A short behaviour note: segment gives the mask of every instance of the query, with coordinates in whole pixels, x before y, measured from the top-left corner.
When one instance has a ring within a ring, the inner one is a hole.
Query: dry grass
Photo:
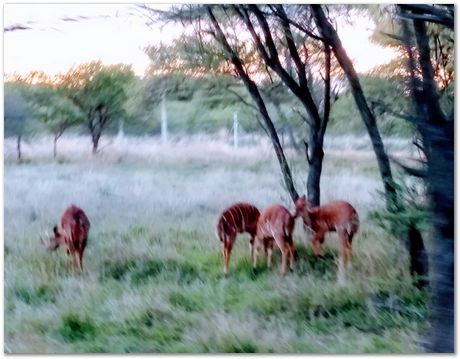
[[[382,201],[375,193],[381,187],[373,157],[346,155],[327,151],[322,182],[322,201],[338,198],[347,199],[356,206],[362,219],[362,226],[354,242],[352,280],[344,287],[338,287],[335,276],[337,245],[334,234],[329,238],[326,260],[320,262],[314,258],[300,223],[294,233],[300,256],[296,272],[282,279],[276,270],[251,274],[245,235],[237,241],[232,257],[229,280],[223,279],[220,245],[213,232],[218,214],[232,202],[243,200],[251,202],[262,208],[273,202],[283,203],[293,209],[283,188],[278,165],[269,145],[263,142],[234,151],[230,145],[217,139],[177,140],[165,147],[153,139],[127,138],[124,143],[112,143],[93,159],[88,141],[78,138],[65,138],[60,144],[58,161],[52,161],[48,140],[42,139],[24,146],[25,164],[15,164],[9,139],[5,143],[5,341],[7,350],[14,353],[125,352],[330,352],[339,353],[386,352],[416,352],[426,313],[424,296],[410,285],[401,243],[378,230],[367,218],[368,211],[379,207]],[[70,203],[76,203],[86,210],[92,224],[86,256],[86,274],[80,278],[69,274],[63,250],[49,255],[39,243],[38,234],[56,223],[63,209]],[[304,188],[307,170],[302,157],[288,152],[299,191]],[[279,263],[279,254],[275,255],[275,269]]]

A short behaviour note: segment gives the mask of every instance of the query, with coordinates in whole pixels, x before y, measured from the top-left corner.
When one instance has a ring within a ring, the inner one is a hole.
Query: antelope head
[[[297,199],[295,203],[295,217],[301,217],[303,220],[305,230],[306,229],[310,229],[312,225],[312,215],[315,210],[311,207],[310,203],[306,197],[307,196],[303,195]]]
[[[53,229],[53,235],[49,235],[47,231],[46,230],[45,235],[40,234],[39,237],[42,244],[50,251],[54,250],[58,248],[62,241],[63,236],[60,233],[57,226],[56,225]]]

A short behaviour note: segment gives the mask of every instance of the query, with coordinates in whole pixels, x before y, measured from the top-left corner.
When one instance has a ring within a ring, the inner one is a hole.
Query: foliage
[[[127,118],[125,104],[128,98],[127,90],[127,86],[131,85],[135,78],[134,73],[130,66],[121,64],[104,66],[100,61],[83,64],[73,69],[61,77],[61,85],[65,90],[65,92],[87,117],[86,119],[87,125],[92,137],[93,145],[93,153],[97,152],[99,140],[102,134],[116,119]]]
[[[151,63],[146,73],[151,76],[155,76],[178,73],[191,77],[199,77],[206,76],[210,72],[223,74],[232,72],[231,68],[227,62],[224,53],[216,47],[212,45],[208,37],[200,37],[198,40],[195,36],[189,35],[183,35],[167,44],[161,43],[158,45],[152,45],[146,48],[145,52],[151,61]]]
[[[4,133],[5,137],[14,136],[21,136],[25,134],[27,130],[27,125],[30,121],[31,114],[24,94],[25,91],[24,86],[17,84],[5,84],[4,91]]]
[[[84,117],[79,108],[67,97],[63,93],[59,88],[54,87],[47,85],[37,85],[29,96],[29,101],[33,117],[43,122],[49,131],[54,134],[55,138],[59,138],[67,128],[83,123]]]
[[[370,39],[381,46],[392,47],[398,54],[398,58],[385,65],[380,66],[374,71],[389,77],[407,75],[406,66],[407,58],[407,54],[401,41],[403,32],[400,22],[395,19],[399,18],[396,15],[397,8],[393,5],[388,4],[368,8],[368,12],[374,20],[376,26]],[[455,46],[454,32],[451,28],[434,23],[427,23],[427,33],[431,55],[431,60],[435,73],[435,79],[441,89],[445,88],[454,81],[455,69],[454,70]],[[433,5],[433,8],[439,7],[440,9],[445,5]]]
[[[376,117],[377,123],[381,132],[386,135],[399,135],[405,137],[413,136],[415,129],[399,116],[408,113],[411,105],[410,98],[405,94],[403,80],[396,78],[390,79],[382,77],[370,76],[360,78],[361,83],[369,104]],[[364,132],[365,128],[361,121],[359,121],[359,113],[351,93],[348,91],[341,95],[336,103],[332,108],[331,115],[331,130],[341,133],[351,132]]]
[[[371,213],[370,218],[379,226],[391,235],[402,237],[406,236],[409,229],[412,226],[424,232],[428,231],[430,225],[429,210],[426,200],[426,189],[422,180],[414,178],[407,178],[400,177],[395,183],[398,193],[399,198],[398,209],[394,210],[380,209]]]

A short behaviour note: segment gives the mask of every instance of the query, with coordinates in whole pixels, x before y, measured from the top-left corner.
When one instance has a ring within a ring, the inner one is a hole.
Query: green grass
[[[316,259],[300,225],[296,227],[294,238],[299,254],[295,272],[282,277],[279,273],[280,254],[275,250],[273,269],[267,270],[262,254],[256,273],[252,271],[248,250],[248,235],[242,235],[237,239],[230,262],[230,277],[224,278],[220,244],[215,235],[215,223],[220,212],[233,201],[248,200],[261,208],[273,202],[285,203],[292,209],[282,188],[277,162],[269,156],[241,152],[237,161],[233,156],[188,154],[188,162],[182,157],[186,150],[177,154],[142,159],[127,156],[122,163],[104,158],[85,161],[72,159],[60,163],[41,160],[20,165],[10,164],[5,165],[5,340],[6,351],[14,353],[205,353],[252,353],[415,353],[421,351],[419,341],[427,322],[427,296],[411,284],[403,245],[367,220],[367,213],[381,204],[375,194],[379,181],[372,162],[326,155],[322,188],[324,198],[346,198],[356,205],[362,220],[361,228],[353,243],[352,268],[345,286],[338,286],[336,275],[338,250],[336,235],[328,236],[324,259]],[[64,249],[49,254],[41,245],[37,234],[53,228],[66,204],[77,203],[85,209],[91,221],[90,237],[85,255],[85,273],[82,277],[70,274]],[[291,154],[297,182],[302,183],[302,159]],[[340,175],[336,174],[335,164],[340,164]]]

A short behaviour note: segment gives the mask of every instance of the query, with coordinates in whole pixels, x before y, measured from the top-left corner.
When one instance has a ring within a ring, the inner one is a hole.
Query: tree
[[[400,77],[389,78],[381,76],[376,73],[372,75],[360,76],[360,82],[367,99],[370,108],[376,118],[377,125],[382,136],[389,135],[408,137],[414,136],[416,132],[413,125],[401,120],[399,114],[408,111],[411,99],[408,93],[404,93],[405,89],[404,79]],[[331,112],[331,126],[335,126],[337,131],[344,130],[365,133],[366,129],[362,121],[353,96],[350,91],[346,91],[340,97],[335,104]]]
[[[22,159],[21,144],[22,137],[24,136],[26,129],[26,124],[27,120],[30,116],[26,100],[23,94],[22,87],[18,84],[12,84],[5,84],[4,107],[4,123],[5,137],[14,136],[17,138],[17,158],[20,163]]]
[[[331,74],[332,62],[330,48],[324,45],[318,36],[302,33],[294,33],[283,6],[234,5],[222,6],[188,6],[177,8],[163,15],[169,20],[186,22],[197,29],[196,36],[199,40],[199,48],[209,61],[203,60],[199,61],[200,65],[212,63],[217,71],[225,69],[228,63],[232,64],[234,72],[244,83],[263,120],[263,127],[273,144],[289,194],[294,201],[298,196],[293,184],[291,172],[280,143],[278,134],[266,104],[267,98],[260,89],[267,83],[281,83],[292,92],[303,108],[304,113],[302,117],[309,128],[309,138],[306,151],[309,167],[307,183],[307,191],[312,205],[318,205],[320,200],[320,179],[324,154],[322,148],[331,106]],[[312,69],[316,65],[323,69],[321,99],[315,98],[312,90],[313,86]],[[321,61],[314,63],[309,55],[313,41],[319,43],[314,46],[320,49]],[[251,38],[252,43],[242,40],[245,36]],[[215,61],[220,56],[221,61]]]
[[[66,94],[80,109],[85,115],[88,128],[90,132],[93,146],[93,154],[97,153],[100,138],[102,134],[114,120],[126,116],[126,111],[124,105],[128,98],[127,88],[135,77],[131,67],[122,64],[116,65],[103,66],[100,62],[91,62],[93,63],[83,64],[73,69],[61,77],[61,83],[65,90]]]
[[[65,97],[61,89],[48,85],[39,85],[32,93],[29,100],[31,103],[30,107],[34,117],[41,121],[53,135],[53,157],[56,158],[57,154],[57,141],[67,129],[83,122],[84,117],[80,110],[69,98]]]
[[[302,54],[305,48],[306,38],[294,36],[286,11],[282,5],[268,6],[274,18],[274,22],[269,23],[270,18],[263,10],[256,5],[240,5],[234,7],[236,13],[246,26],[256,46],[258,53],[268,67],[277,74],[281,80],[298,99],[303,106],[307,115],[305,119],[310,128],[308,144],[306,141],[306,155],[309,166],[307,182],[307,190],[310,203],[314,206],[320,205],[320,180],[324,155],[323,148],[324,137],[329,118],[331,103],[331,52],[328,44],[323,43],[324,63],[324,90],[323,108],[321,110],[310,88],[311,84],[307,70],[309,58],[307,53]],[[283,37],[288,50],[281,54],[274,39],[278,32]],[[281,57],[286,55],[290,60],[283,63]],[[316,40],[322,40],[310,33],[309,36]],[[295,72],[290,67],[294,64]],[[258,34],[263,33],[263,38]]]
[[[388,77],[406,75],[407,67],[406,69],[407,53],[403,45],[400,40],[402,35],[402,26],[395,16],[393,5],[380,5],[377,11],[368,9],[368,13],[374,20],[376,26],[372,35],[372,40],[379,45],[392,48],[399,56],[394,60],[387,64],[379,66],[375,71]],[[434,70],[434,78],[442,93],[454,79],[454,39],[455,35],[452,27],[436,22],[429,22],[426,24],[429,49],[431,62]],[[425,10],[427,5],[412,5],[411,9],[419,13],[410,16],[418,16]],[[451,22],[453,18],[453,13],[448,15]],[[445,11],[436,9],[433,11]]]
[[[397,205],[396,191],[395,188],[389,160],[384,147],[376,122],[375,117],[368,105],[363,91],[353,64],[343,48],[342,44],[337,32],[328,20],[323,11],[321,5],[311,5],[312,10],[316,24],[321,34],[334,53],[350,84],[351,91],[353,95],[358,108],[371,140],[378,164],[386,195],[387,207]]]
[[[407,5],[398,5],[401,22],[401,37],[399,38],[407,53],[407,68],[410,92],[413,100],[413,111],[405,117],[415,124],[422,138],[422,144],[426,159],[425,169],[404,167],[409,174],[420,176],[424,179],[428,187],[433,231],[433,252],[431,256],[432,297],[430,320],[431,324],[428,335],[426,349],[430,352],[454,352],[454,309],[455,305],[454,298],[454,110],[453,105],[446,114],[441,108],[439,92],[436,82],[426,22],[433,22],[453,31],[453,5]]]

